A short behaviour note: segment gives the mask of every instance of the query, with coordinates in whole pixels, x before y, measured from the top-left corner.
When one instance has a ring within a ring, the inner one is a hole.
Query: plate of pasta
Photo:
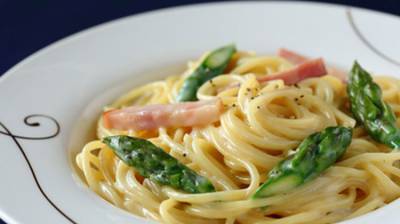
[[[334,223],[353,224],[398,223],[400,204],[400,90],[398,31],[391,28],[400,26],[400,20],[396,17],[367,10],[334,5],[292,2],[237,2],[196,5],[166,9],[124,18],[89,29],[62,40],[36,53],[14,67],[0,79],[0,101],[3,105],[0,115],[0,174],[2,181],[0,188],[0,216],[9,223],[79,223],[254,224],[323,224]]]

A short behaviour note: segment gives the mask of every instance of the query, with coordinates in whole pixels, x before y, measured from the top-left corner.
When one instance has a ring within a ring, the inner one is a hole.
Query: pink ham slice
[[[133,106],[121,109],[117,109],[104,112],[103,117],[104,127],[121,130],[153,130],[162,127],[182,127],[203,126],[218,121],[220,116],[223,111],[223,105],[221,99],[212,100],[169,104],[162,104],[142,106]]]
[[[290,62],[296,65],[306,62],[308,60],[310,60],[307,57],[292,51],[284,48],[280,48],[278,52],[278,56],[284,58]],[[340,69],[332,67],[327,67],[327,70],[328,74],[332,75],[345,82],[347,78],[346,72],[340,70]]]
[[[327,73],[324,62],[321,58],[316,59],[308,60],[307,60],[291,69],[274,74],[257,77],[257,80],[262,83],[267,81],[276,80],[280,79],[284,81],[286,85],[292,85],[297,83],[305,79],[314,77],[318,77],[326,75]]]

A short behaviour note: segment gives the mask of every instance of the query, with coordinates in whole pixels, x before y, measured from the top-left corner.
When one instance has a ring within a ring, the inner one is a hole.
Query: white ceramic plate
[[[122,19],[93,28],[62,40],[36,53],[14,67],[0,79],[0,179],[0,216],[9,223],[94,223],[98,224],[121,223],[153,223],[136,217],[107,203],[86,187],[77,175],[73,164],[74,156],[90,136],[92,125],[103,106],[120,94],[133,86],[164,77],[182,70],[187,60],[195,58],[204,51],[234,41],[240,49],[252,50],[262,53],[271,53],[283,46],[313,56],[324,56],[329,63],[348,69],[355,58],[374,71],[399,76],[400,61],[400,20],[396,17],[375,12],[332,5],[304,3],[253,2],[249,3],[223,3],[187,6],[156,11]],[[347,222],[353,224],[400,223],[400,201],[396,201],[379,210]]]

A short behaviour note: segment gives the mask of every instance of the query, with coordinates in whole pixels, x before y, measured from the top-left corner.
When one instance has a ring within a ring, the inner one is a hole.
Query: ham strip
[[[295,84],[305,79],[314,77],[318,77],[326,75],[327,73],[324,62],[321,58],[317,58],[319,59],[314,59],[305,61],[305,62],[298,65],[291,69],[274,74],[257,77],[257,80],[261,83],[269,81],[274,80],[280,79],[284,81],[286,85],[290,85]]]
[[[296,65],[306,62],[308,60],[310,60],[307,57],[297,53],[284,48],[280,48],[278,52],[278,56],[284,58],[290,62]],[[344,82],[346,81],[347,77],[346,72],[343,71],[337,68],[331,67],[327,67],[327,73],[331,75],[336,77]]]
[[[223,105],[221,99],[212,100],[169,104],[162,104],[142,106],[133,106],[121,109],[111,110],[103,113],[103,120],[105,128],[109,128],[121,130],[133,130],[137,131],[142,130],[153,130],[162,127],[182,127],[203,126],[218,121],[223,109]]]

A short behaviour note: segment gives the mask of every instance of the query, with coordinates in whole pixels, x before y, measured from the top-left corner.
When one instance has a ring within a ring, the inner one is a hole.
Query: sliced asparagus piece
[[[103,138],[103,142],[109,146],[120,159],[128,165],[135,168],[136,171],[141,175],[161,185],[167,185],[177,189],[192,193],[198,193],[213,192],[215,190],[211,182],[204,177],[197,174],[194,171],[182,164],[177,160],[149,141],[143,139],[126,136],[112,136]]]
[[[231,58],[236,51],[235,45],[228,45],[223,47],[222,47],[211,52],[204,60],[194,72],[185,80],[181,89],[177,97],[177,102],[190,101],[197,101],[197,96],[196,96],[198,88],[207,81],[223,73],[229,62]]]
[[[373,139],[390,147],[396,149],[400,149],[400,130],[396,126],[396,118],[389,105],[382,101],[382,92],[380,88],[373,80],[370,74],[365,70],[356,62],[355,62],[350,73],[350,77],[347,89],[351,106],[352,113],[358,122],[362,124],[369,134]]]
[[[252,198],[260,198],[282,193],[286,193],[300,185],[310,181],[315,178],[332,165],[343,155],[351,141],[352,137],[352,133],[351,129],[343,127],[329,127],[321,132],[314,133],[308,137],[300,144],[295,153],[282,161],[269,172],[267,181],[258,188]]]

